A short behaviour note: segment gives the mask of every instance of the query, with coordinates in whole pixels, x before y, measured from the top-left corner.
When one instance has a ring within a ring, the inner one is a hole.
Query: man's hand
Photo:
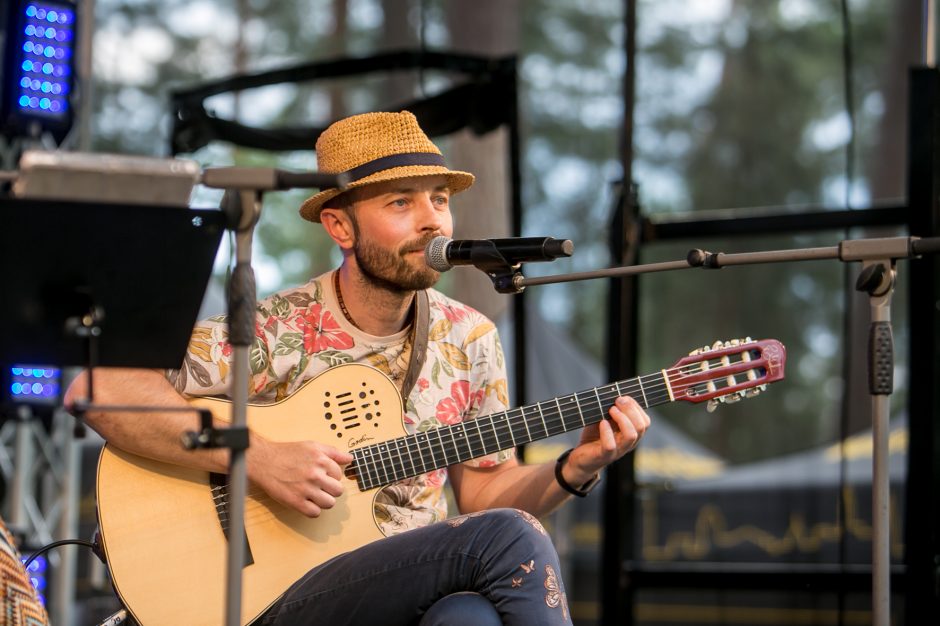
[[[634,449],[650,424],[650,418],[633,398],[624,396],[618,398],[608,412],[610,418],[585,428],[582,432],[579,445],[572,451],[563,469],[566,480],[573,485],[580,485],[585,483],[601,469]]]
[[[342,466],[352,462],[354,456],[330,446],[309,441],[299,442],[275,442],[253,437],[248,452],[248,464],[249,478],[267,492],[272,498],[298,511],[308,517],[315,518],[334,506],[337,498],[343,493],[342,479],[343,473]]]

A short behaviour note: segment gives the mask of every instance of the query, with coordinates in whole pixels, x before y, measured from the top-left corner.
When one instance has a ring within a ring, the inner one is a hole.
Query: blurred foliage
[[[639,1],[634,180],[638,183],[643,211],[648,215],[771,205],[844,207],[849,196],[861,208],[870,202],[865,173],[877,164],[879,123],[891,94],[883,91],[887,54],[896,23],[892,3],[858,0],[849,3],[852,18],[856,164],[851,191],[846,186],[846,145],[851,135],[843,86],[842,30],[838,3],[804,0],[727,0],[705,4],[688,0]],[[396,1],[182,0],[98,0],[95,46],[94,149],[121,153],[166,154],[169,128],[168,92],[244,71],[258,71],[292,63],[377,52],[390,42],[423,41],[430,48],[447,49],[447,4],[441,0]],[[624,3],[612,0],[534,0],[521,4],[519,43],[525,234],[572,238],[577,250],[572,260],[526,266],[529,276],[594,269],[608,265],[609,220],[615,206],[614,186],[620,182]],[[839,409],[842,352],[843,269],[835,265],[731,270],[706,276],[692,272],[659,275],[642,281],[641,356],[644,369],[659,369],[700,343],[746,334],[785,338],[792,351],[788,391],[768,391],[772,400],[755,400],[760,422],[741,407],[705,421],[699,415],[667,414],[729,458],[742,460],[778,454],[831,438]],[[209,105],[220,114],[255,125],[322,124],[342,114],[387,105],[385,77],[335,80],[326,85],[275,86],[212,99]],[[255,251],[261,293],[304,281],[338,261],[320,227],[299,221],[295,212],[305,192],[268,193]],[[604,359],[607,282],[590,281],[532,289],[544,317],[563,326],[591,355]],[[643,261],[683,259],[687,248],[709,246],[728,251],[835,244],[845,233],[831,235],[680,243],[650,246]],[[300,169],[316,167],[313,152],[273,154],[214,144],[190,156],[205,165],[257,165]],[[427,72],[409,83],[416,94],[433,92],[449,79]]]

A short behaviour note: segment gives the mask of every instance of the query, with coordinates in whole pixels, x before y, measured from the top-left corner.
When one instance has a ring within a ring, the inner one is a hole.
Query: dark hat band
[[[347,184],[364,178],[380,171],[405,166],[445,166],[444,156],[433,153],[401,153],[378,158],[346,171],[339,176],[345,177]]]

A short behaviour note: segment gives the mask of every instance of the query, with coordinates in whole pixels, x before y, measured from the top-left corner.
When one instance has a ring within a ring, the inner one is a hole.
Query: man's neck
[[[413,291],[394,291],[375,285],[355,269],[344,263],[338,270],[338,290],[337,297],[344,305],[351,322],[361,330],[371,335],[382,337],[392,335],[404,329],[411,320],[412,307],[415,295]]]

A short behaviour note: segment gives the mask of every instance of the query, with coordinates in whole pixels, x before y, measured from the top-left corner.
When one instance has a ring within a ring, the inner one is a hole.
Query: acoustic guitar
[[[242,625],[251,623],[309,570],[333,557],[384,537],[374,514],[374,497],[383,486],[430,471],[601,422],[616,396],[629,395],[646,408],[674,401],[715,404],[750,397],[784,376],[785,348],[779,341],[744,339],[702,348],[658,372],[415,434],[407,434],[402,420],[403,410],[397,388],[383,373],[366,365],[349,364],[327,369],[280,403],[248,406],[248,427],[273,441],[314,440],[350,451],[355,460],[344,469],[344,492],[334,507],[313,520],[269,498],[264,492],[250,488],[244,507],[248,562],[243,569]],[[134,618],[144,626],[176,624],[218,626],[224,622],[227,537],[225,484],[209,473],[149,459],[106,445],[100,456],[97,480],[98,513],[103,547],[116,591]],[[223,420],[230,414],[230,402],[206,397],[192,402]]]

